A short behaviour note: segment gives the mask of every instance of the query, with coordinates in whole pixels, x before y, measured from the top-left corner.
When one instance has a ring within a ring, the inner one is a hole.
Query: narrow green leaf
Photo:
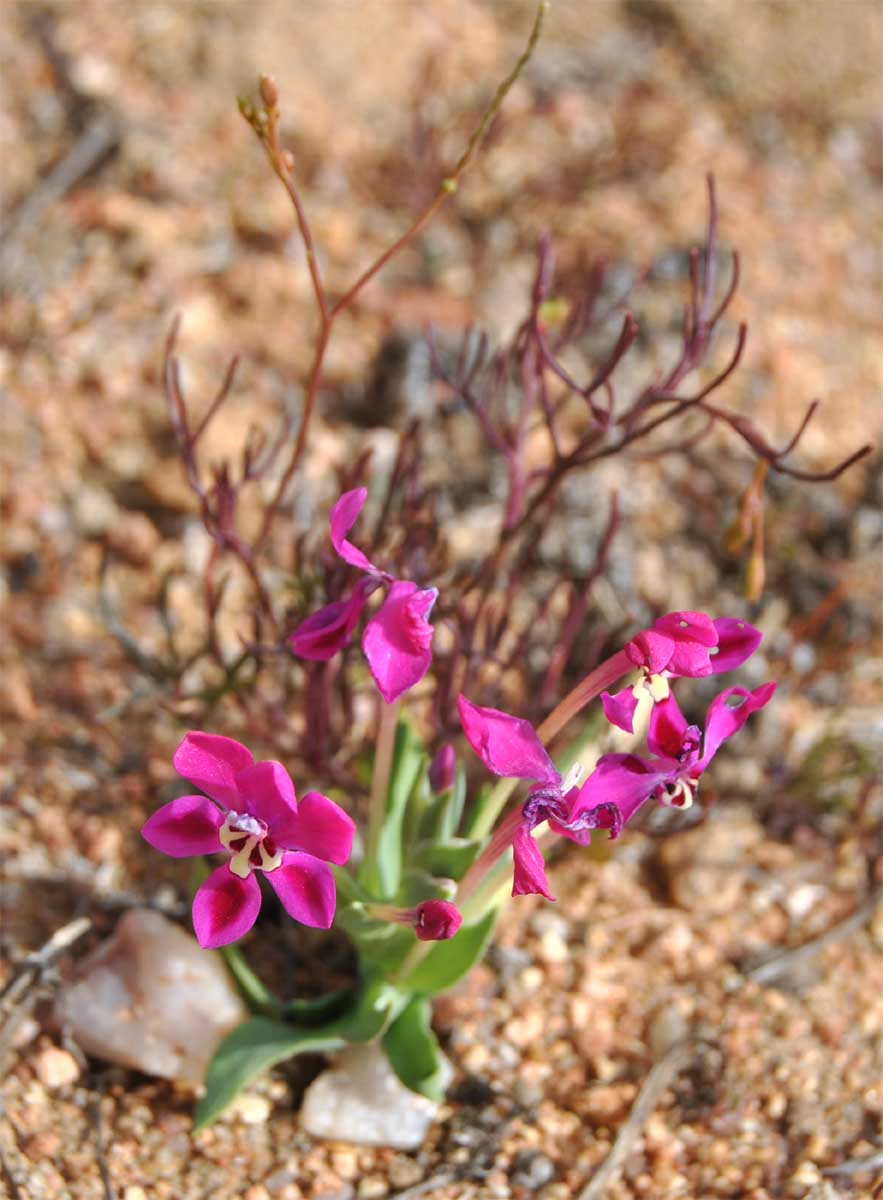
[[[463,977],[482,956],[492,932],[497,914],[495,910],[490,912],[477,924],[462,927],[452,939],[437,943],[406,978],[401,983],[401,990],[426,995],[433,995],[450,987]]]
[[[430,1025],[430,1005],[428,1000],[415,997],[405,1007],[383,1037],[383,1046],[391,1065],[399,1079],[411,1090],[439,1103],[444,1097],[444,1064],[438,1043]]]
[[[345,1038],[331,1026],[308,1030],[298,1029],[290,1025],[263,1017],[254,1017],[231,1032],[220,1045],[208,1069],[206,1080],[206,1092],[197,1105],[193,1130],[201,1129],[215,1119],[240,1091],[267,1069],[279,1062],[302,1053],[328,1053],[345,1046]]]
[[[424,747],[406,720],[402,719],[397,724],[392,766],[386,801],[385,818],[375,846],[369,846],[358,876],[358,881],[378,899],[387,900],[393,897],[398,890],[401,874],[403,854],[402,849],[403,820],[408,801],[426,763],[427,757]]]
[[[414,856],[415,865],[426,870],[433,876],[460,880],[476,858],[480,848],[478,841],[452,837],[445,841],[423,843],[417,847]]]
[[[240,1091],[267,1069],[279,1062],[303,1053],[329,1053],[342,1048],[349,1042],[368,1042],[381,1035],[387,1026],[396,1019],[406,999],[395,987],[380,981],[372,981],[365,985],[356,996],[354,1005],[337,1019],[312,1028],[300,1027],[264,1017],[253,1017],[232,1031],[220,1044],[209,1066],[206,1079],[206,1093],[197,1106],[194,1129],[198,1129],[213,1121]]]
[[[355,987],[344,987],[315,998],[295,998],[282,1004],[282,1016],[296,1024],[311,1027],[319,1025],[338,1017],[352,1006],[356,993]]]
[[[251,968],[239,946],[234,943],[222,947],[220,952],[243,998],[251,1011],[257,1014],[270,1017],[280,1017],[283,1011],[283,1004],[263,983]]]

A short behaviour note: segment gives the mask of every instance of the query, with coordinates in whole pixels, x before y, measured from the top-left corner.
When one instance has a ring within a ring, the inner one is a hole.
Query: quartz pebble
[[[340,1053],[333,1065],[319,1076],[306,1091],[300,1117],[303,1128],[314,1137],[406,1150],[419,1148],[439,1107],[436,1103],[407,1089],[396,1077],[382,1049],[374,1043],[349,1047]]]
[[[98,1058],[134,1068],[148,1074],[193,1083],[201,1082],[219,1041],[248,1015],[218,955],[202,950],[192,936],[155,911],[134,908],[123,915],[112,936],[100,945],[81,963],[75,978],[62,990],[56,1003],[56,1017],[84,1050]]]
[[[80,1073],[80,1067],[73,1055],[63,1049],[53,1046],[48,1046],[40,1051],[35,1058],[34,1065],[36,1073],[39,1079],[47,1088],[52,1089],[68,1085],[76,1081]]]

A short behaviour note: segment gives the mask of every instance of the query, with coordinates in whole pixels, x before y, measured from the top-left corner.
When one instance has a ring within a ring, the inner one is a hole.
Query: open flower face
[[[193,904],[193,921],[197,939],[204,948],[220,947],[243,936],[255,924],[262,895],[254,872],[263,871],[290,917],[306,925],[328,929],[333,919],[336,903],[334,877],[327,863],[344,864],[350,855],[354,830],[352,819],[328,797],[313,791],[297,800],[291,779],[280,763],[271,761],[256,763],[248,750],[234,739],[193,731],[187,734],[173,757],[176,769],[206,794],[183,796],[162,806],[144,825],[141,835],[155,848],[176,858],[225,852],[229,861],[215,870],[198,889]]]

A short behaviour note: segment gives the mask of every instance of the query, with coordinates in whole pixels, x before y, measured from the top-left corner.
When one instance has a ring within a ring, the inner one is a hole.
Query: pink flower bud
[[[463,918],[453,903],[437,899],[430,899],[419,904],[413,911],[413,926],[418,939],[424,941],[446,940],[452,938],[460,928]]]
[[[429,782],[434,793],[440,794],[448,790],[453,786],[456,775],[456,753],[452,743],[445,743],[437,751],[431,763],[429,770]]]

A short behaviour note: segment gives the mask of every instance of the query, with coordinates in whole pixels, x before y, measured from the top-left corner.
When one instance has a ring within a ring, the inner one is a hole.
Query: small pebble
[[[272,1110],[271,1102],[265,1096],[245,1094],[238,1097],[231,1107],[231,1113],[237,1117],[245,1124],[252,1125],[262,1124],[267,1121]]]
[[[359,1200],[380,1200],[388,1195],[389,1189],[387,1181],[381,1175],[372,1175],[364,1178],[359,1185],[357,1193]]]
[[[54,1089],[68,1085],[76,1081],[80,1074],[80,1067],[73,1055],[67,1051],[54,1046],[49,1046],[39,1052],[34,1061],[34,1068],[39,1079],[47,1088]]]

